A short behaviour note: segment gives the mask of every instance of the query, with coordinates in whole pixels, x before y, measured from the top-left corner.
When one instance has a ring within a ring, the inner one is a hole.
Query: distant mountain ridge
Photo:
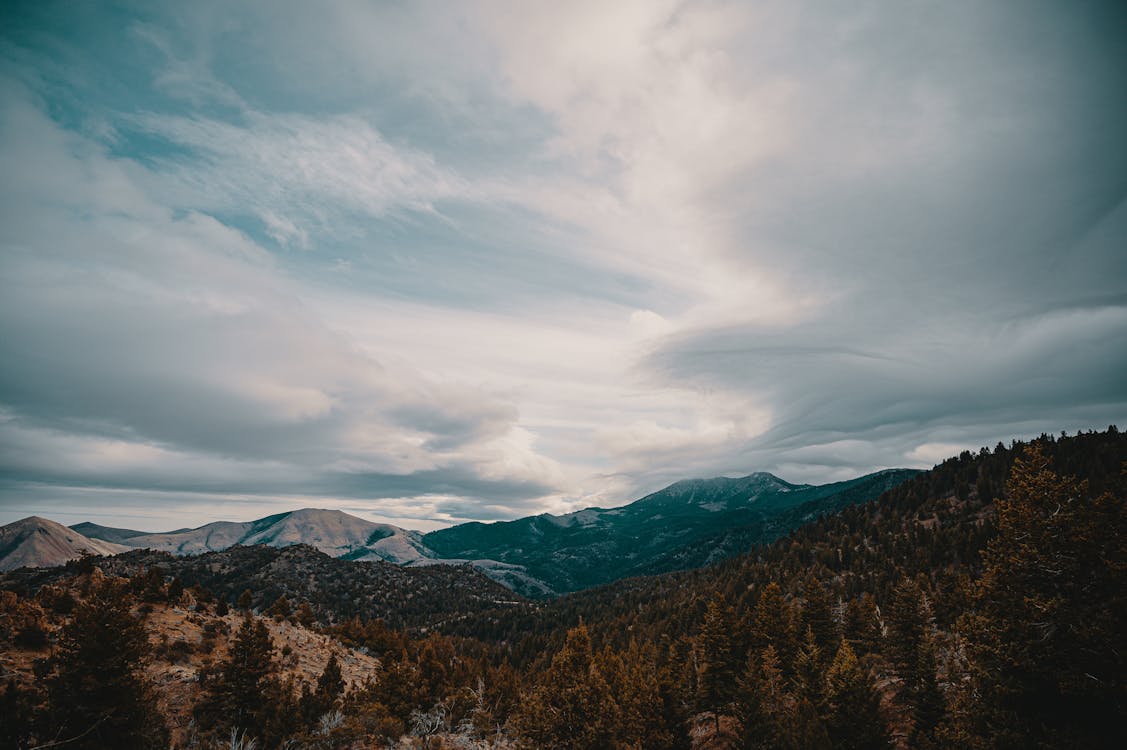
[[[198,554],[226,549],[235,545],[251,546],[257,544],[280,547],[296,544],[307,544],[331,556],[355,560],[384,560],[398,564],[412,564],[434,556],[422,543],[420,534],[391,525],[373,522],[336,510],[306,508],[273,515],[247,522],[213,522],[197,528],[163,533],[146,533],[120,529],[109,530],[124,544],[132,548],[147,548],[181,555]],[[100,535],[102,531],[87,524],[86,528],[90,534]]]
[[[51,520],[35,516],[31,516],[0,527],[0,570],[10,570],[22,567],[50,567],[62,565],[81,556],[84,551],[99,555],[112,555],[127,551],[129,547],[102,540],[89,538],[76,531]]]
[[[491,524],[469,523],[424,534],[423,542],[442,557],[485,558],[523,565],[531,576],[547,583],[557,593],[573,591],[626,577],[674,570],[697,564],[707,564],[745,551],[755,544],[771,541],[810,519],[850,504],[869,501],[920,472],[893,468],[850,480],[818,486],[792,484],[764,471],[743,477],[682,480],[625,506],[610,509],[590,508],[559,516],[547,514]]]
[[[277,514],[246,522],[214,522],[195,528],[157,534],[83,523],[68,530],[129,549],[152,549],[178,555],[197,555],[242,546],[264,545],[278,547],[306,544],[334,558],[352,561],[385,561],[404,566],[470,563],[492,579],[525,596],[540,597],[570,592],[631,576],[657,573],[709,564],[747,551],[756,544],[769,542],[817,516],[873,499],[917,474],[914,470],[890,469],[847,481],[823,485],[793,484],[764,471],[737,478],[685,479],[619,508],[589,508],[562,515],[545,514],[489,524],[473,522],[424,534],[359,518],[340,511],[308,508]]]

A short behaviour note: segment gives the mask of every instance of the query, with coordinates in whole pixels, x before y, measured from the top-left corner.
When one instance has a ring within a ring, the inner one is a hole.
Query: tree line
[[[292,603],[283,595],[255,616],[250,595],[231,601],[191,586],[186,596],[215,615],[231,606],[243,610],[224,657],[201,671],[188,746],[206,747],[254,740],[259,748],[367,747],[407,737],[419,747],[463,746],[553,748],[688,748],[695,737],[736,748],[1110,748],[1127,746],[1127,481],[1127,440],[1113,427],[1106,432],[1054,437],[963,453],[869,503],[815,520],[783,539],[711,568],[626,581],[533,606],[476,612],[432,628],[406,629],[357,615],[332,622],[305,602]],[[67,747],[169,747],[156,692],[143,676],[146,660],[159,657],[145,632],[144,604],[165,597],[186,601],[183,583],[146,571],[127,580],[98,574],[88,560],[72,567],[80,584],[44,586],[31,601],[6,593],[0,602],[0,635],[15,647],[51,646],[32,682],[11,679],[0,695],[0,746],[27,748],[65,742]],[[263,618],[290,619],[379,658],[381,665],[363,680],[346,686],[336,658],[309,684],[285,677]],[[54,631],[37,613],[48,610],[64,624]]]

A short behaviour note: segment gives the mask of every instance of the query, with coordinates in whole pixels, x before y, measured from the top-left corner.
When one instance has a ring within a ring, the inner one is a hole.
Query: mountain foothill
[[[621,507],[456,526],[424,534],[330,510],[302,509],[247,522],[222,521],[161,534],[29,517],[0,529],[0,747],[136,748],[657,748],[1117,748],[1127,746],[1127,441],[1113,426],[1108,431],[1053,435],[960,453],[926,471],[890,470],[828,485],[792,484],[770,474],[685,480]]]

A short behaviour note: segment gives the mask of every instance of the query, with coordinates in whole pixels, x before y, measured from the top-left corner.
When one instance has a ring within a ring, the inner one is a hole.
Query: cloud
[[[4,474],[13,480],[121,488],[252,493],[305,493],[369,498],[456,491],[467,497],[505,498],[515,504],[552,491],[552,461],[535,458],[531,439],[510,439],[518,414],[513,405],[478,387],[430,379],[400,360],[390,365],[360,352],[316,317],[268,254],[248,238],[202,213],[173,213],[150,200],[135,184],[137,164],[108,158],[97,144],[63,131],[10,90],[4,104],[2,160],[7,169],[2,217],[5,272],[0,293],[0,354],[6,363],[0,381],[6,412],[0,435],[7,447]],[[53,164],[49,178],[40,170]]]
[[[1110,4],[1001,3],[912,7],[875,0],[842,9],[796,2],[711,2],[383,4],[337,0],[331,3],[147,4],[112,17],[94,8],[66,14],[50,4],[21,12],[0,38],[3,83],[0,128],[0,398],[8,503],[41,482],[75,498],[194,495],[210,510],[226,499],[248,514],[270,497],[382,509],[398,518],[488,518],[627,501],[677,478],[771,470],[795,481],[827,481],[894,465],[924,466],[944,450],[1123,420],[1127,259],[1127,60],[1119,37],[1124,11]]]
[[[335,224],[357,214],[381,217],[390,213],[435,212],[435,202],[455,198],[467,192],[465,180],[437,165],[429,155],[401,146],[393,146],[363,120],[348,115],[316,119],[300,115],[269,115],[246,111],[240,123],[152,114],[137,115],[132,122],[139,129],[188,151],[188,156],[155,157],[157,183],[166,189],[171,179],[173,204],[222,213],[233,207],[255,214],[276,238],[308,246],[308,231],[332,232]]]

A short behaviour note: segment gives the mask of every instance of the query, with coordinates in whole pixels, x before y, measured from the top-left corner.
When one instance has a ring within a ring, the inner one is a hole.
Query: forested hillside
[[[286,594],[271,603],[247,593],[236,604],[248,613],[226,649],[218,649],[210,663],[187,663],[200,687],[191,700],[192,731],[172,727],[188,747],[216,747],[238,730],[264,747],[372,747],[395,741],[404,747],[646,748],[1114,748],[1127,746],[1127,439],[1112,427],[1108,432],[1056,437],[963,453],[866,503],[815,520],[771,544],[711,568],[627,580],[545,602],[469,606],[457,616],[411,621],[406,629],[359,611],[307,606]],[[74,562],[53,577],[6,577],[0,628],[8,684],[3,695],[3,743],[22,748],[66,739],[70,747],[157,747],[135,740],[172,715],[148,699],[145,665],[169,657],[150,608],[168,606],[195,613],[205,625],[230,606],[221,578],[184,580],[151,572],[157,568],[113,569],[114,560]],[[291,655],[256,621],[313,628],[346,650],[377,660],[346,686],[327,665],[319,678],[280,675]],[[121,657],[96,648],[82,634],[107,624],[147,629],[150,640]],[[101,719],[93,700],[101,674],[114,675],[125,699],[156,709]],[[94,565],[107,567],[109,594],[90,581]],[[84,690],[62,691],[73,673],[88,681]]]
[[[87,562],[112,575],[129,578],[144,576],[161,581],[174,580],[183,587],[201,587],[215,597],[234,605],[243,592],[249,592],[250,606],[263,611],[283,595],[292,601],[308,603],[321,621],[327,624],[362,615],[383,620],[397,627],[426,627],[473,612],[518,605],[525,600],[469,565],[443,565],[409,568],[381,561],[350,561],[334,558],[304,544],[280,548],[258,545],[249,547],[237,546],[196,556],[178,557],[165,552],[139,550]],[[24,595],[46,584],[65,579],[71,571],[66,568],[13,570],[0,579],[0,586]]]
[[[914,476],[915,470],[891,469],[844,481],[818,486],[792,484],[765,472],[738,478],[721,477],[680,481],[624,506],[610,509],[589,508],[561,516],[546,514],[490,524],[468,523],[428,533],[422,540],[442,557],[474,560],[484,558],[519,565],[556,593],[575,591],[636,575],[659,573],[707,565],[745,552],[757,544],[772,541],[816,516],[874,498]],[[534,595],[540,593],[519,587],[517,591]]]

